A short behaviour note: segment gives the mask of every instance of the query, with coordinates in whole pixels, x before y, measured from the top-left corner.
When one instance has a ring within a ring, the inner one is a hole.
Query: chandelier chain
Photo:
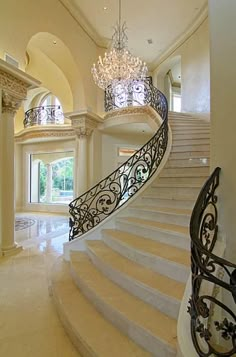
[[[106,52],[103,60],[100,55],[98,60],[97,65],[94,64],[91,70],[94,80],[97,85],[104,90],[110,85],[114,88],[118,83],[122,83],[123,86],[128,86],[131,81],[136,80],[144,80],[146,76],[148,70],[145,62],[142,62],[138,57],[134,57],[129,51],[127,47],[128,38],[126,32],[126,24],[121,25],[121,0],[119,0],[119,11],[118,22],[114,29],[114,32],[112,38],[111,50],[107,53]]]

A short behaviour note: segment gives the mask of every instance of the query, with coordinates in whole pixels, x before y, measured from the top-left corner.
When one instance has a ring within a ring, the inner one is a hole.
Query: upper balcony
[[[27,111],[26,110],[24,121],[24,128],[26,128],[38,125],[63,125],[64,123],[64,115],[62,109],[60,105],[48,105],[44,106],[41,106],[32,108]]]

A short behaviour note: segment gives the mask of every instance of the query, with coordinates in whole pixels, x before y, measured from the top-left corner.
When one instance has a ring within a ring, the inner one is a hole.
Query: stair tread
[[[164,230],[169,232],[173,232],[183,234],[189,237],[189,230],[187,227],[179,225],[173,224],[162,223],[160,222],[144,219],[132,217],[121,217],[117,219],[120,220],[124,222],[127,222],[132,223],[138,225],[143,225],[147,227],[150,227],[159,229]]]
[[[98,298],[102,300],[114,310],[119,312],[123,317],[137,325],[168,344],[175,350],[177,346],[177,333],[176,328],[177,322],[148,304],[130,294],[107,278],[96,269],[89,259],[86,253],[81,252],[77,252],[76,260],[72,261],[75,274],[79,276],[90,290],[93,290]]]
[[[154,182],[151,187],[156,188],[160,187],[165,188],[165,187],[168,188],[200,188],[202,187],[202,184],[194,183],[177,183],[179,182],[169,183],[168,182],[166,183]]]
[[[106,229],[103,231],[113,238],[127,245],[132,246],[132,248],[136,249],[163,259],[170,261],[189,267],[190,263],[190,255],[188,251],[163,243],[162,243],[133,234],[123,231],[112,229]]]
[[[180,194],[175,193],[170,196],[171,195],[163,196],[166,194],[162,193],[161,192],[161,196],[157,194],[153,193],[146,193],[141,197],[146,198],[153,198],[159,200],[157,199],[163,200],[184,201],[192,201],[193,203],[197,200],[195,198],[185,195],[184,196],[181,192]]]
[[[153,212],[157,212],[175,214],[184,215],[188,215],[190,216],[192,212],[192,210],[188,209],[177,208],[167,207],[162,207],[152,206],[137,205],[130,207],[130,208],[147,211]]]
[[[147,352],[122,333],[102,316],[91,303],[87,300],[74,283],[70,274],[68,264],[59,259],[54,267],[52,279],[53,281],[53,291],[56,296],[58,296],[58,304],[64,308],[63,314],[65,315],[73,332],[78,334],[78,338],[83,346],[90,352],[88,355],[94,355],[102,357],[117,357],[124,356],[128,357],[133,356],[145,357],[152,356]]]
[[[166,172],[163,170],[160,175],[159,177],[164,178],[172,177],[175,178],[201,178],[199,177],[205,178],[205,181],[209,176],[204,172],[193,173],[189,172],[188,174],[184,172],[185,173],[177,172]]]
[[[159,290],[162,294],[168,295],[178,300],[181,300],[184,294],[185,284],[181,283],[166,276],[160,274],[139,264],[124,257],[107,246],[104,242],[100,241],[87,241],[87,245],[101,260],[114,269],[120,272],[153,289]]]

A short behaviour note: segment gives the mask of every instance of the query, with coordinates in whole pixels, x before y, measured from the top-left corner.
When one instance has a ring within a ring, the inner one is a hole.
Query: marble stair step
[[[209,160],[210,155],[209,151],[184,151],[182,152],[171,152],[169,158],[169,160],[173,160],[190,159],[201,159],[206,158]]]
[[[142,196],[143,199],[148,200],[149,198],[149,202],[148,206],[152,206],[155,205],[158,207],[168,207],[172,206],[174,208],[181,208],[192,209],[193,206],[196,200],[198,194],[197,190],[189,192],[189,191],[182,189],[178,189],[174,190],[174,188],[171,188],[170,190],[163,188],[159,190],[158,188],[149,188],[147,192],[144,196]],[[166,201],[165,205],[161,205],[161,200],[168,200],[168,206]],[[153,202],[151,205],[150,199],[153,198]],[[141,202],[144,204],[144,201]]]
[[[195,121],[206,122],[202,119],[192,115],[189,113],[175,112],[169,111],[168,116],[169,119],[172,120],[187,120],[188,122]]]
[[[122,256],[111,249],[101,241],[86,241],[87,252],[94,264],[104,275],[123,288],[139,298],[155,307],[165,314],[173,318],[177,319],[180,305],[184,292],[185,288],[184,284],[153,271],[130,260]]]
[[[166,174],[165,176],[160,175],[153,183],[152,186],[160,183],[161,184],[169,184],[174,185],[179,183],[180,184],[184,184],[188,185],[189,184],[194,184],[192,185],[198,184],[202,186],[206,180],[206,179],[210,176],[206,174],[206,175],[197,176],[194,174],[179,176],[178,177],[176,176],[170,175],[170,176]]]
[[[177,341],[176,320],[162,313],[150,305],[130,294],[99,272],[93,264],[86,253],[82,252],[76,252],[76,259],[71,258],[71,272],[75,283],[87,298],[95,305],[97,310],[107,319],[136,343],[149,352],[154,356],[167,356],[174,357],[176,355]],[[119,349],[119,344],[115,347]],[[123,356],[121,352],[119,356]]]
[[[169,188],[167,189],[176,188],[182,188],[180,189],[189,188],[194,188],[201,189],[202,185],[198,182],[191,182],[191,180],[187,180],[182,182],[177,180],[174,182],[165,182],[163,179],[161,182],[157,180],[152,183],[151,188]]]
[[[181,133],[173,131],[172,130],[172,134],[173,142],[187,140],[200,140],[198,139],[208,140],[209,142],[210,138],[210,132],[206,133],[197,132],[197,133],[192,132],[186,133]]]
[[[201,176],[208,177],[209,173],[209,166],[204,165],[206,166],[192,167],[165,167],[160,174],[160,177],[196,177]]]
[[[159,182],[153,184],[151,187],[149,187],[146,193],[146,195],[153,195],[151,194],[157,195],[155,194],[160,195],[163,197],[176,197],[176,195],[181,198],[181,196],[187,197],[189,198],[196,199],[196,198],[199,193],[201,189],[201,184],[181,183],[176,182],[178,183],[173,182],[173,184],[171,183],[157,183]]]
[[[66,331],[72,341],[82,356],[91,357],[118,357],[122,356],[127,357],[147,357],[151,355],[118,330],[116,327],[106,320],[86,298],[74,283],[70,273],[69,265],[63,259],[59,258],[53,268],[51,282],[53,298],[54,299],[56,308]]]
[[[177,127],[173,128],[173,127],[171,128],[172,138],[173,140],[177,140],[181,139],[182,140],[189,139],[194,138],[196,139],[201,137],[206,139],[207,138],[210,142],[210,129],[208,128],[201,128],[203,129],[195,128],[188,128],[182,129]],[[182,139],[181,138],[182,136]]]
[[[190,222],[190,219],[192,211],[190,209],[186,209],[167,207],[146,206],[138,205],[133,205],[128,208],[128,215],[135,217],[140,217],[143,219],[147,219],[155,221],[162,223],[167,223],[168,225],[171,221],[171,224],[175,224],[188,227]]]
[[[171,128],[181,128],[185,130],[189,128],[191,129],[192,128],[200,129],[204,128],[210,128],[210,127],[209,123],[205,122],[199,122],[196,120],[188,121],[190,120],[180,119],[179,120],[173,119],[169,119],[168,121]]]
[[[171,128],[172,134],[181,134],[185,135],[190,134],[191,136],[192,132],[194,134],[200,133],[210,134],[210,126],[206,126],[196,125],[194,127],[192,126],[186,128],[185,126],[171,125]]]
[[[148,205],[152,206],[154,204],[158,207],[166,207],[181,208],[192,209],[193,208],[195,203],[195,199],[191,196],[186,196],[174,194],[170,194],[167,192],[168,193],[164,193],[158,194],[159,193],[149,195],[147,194],[142,195],[136,202],[136,203],[140,203],[144,205]]]
[[[178,140],[174,138],[173,137],[172,145],[173,147],[180,146],[200,145],[209,145],[210,141],[209,138],[205,138],[191,139],[182,139]]]
[[[194,123],[198,125],[198,126],[203,125],[210,125],[210,121],[199,119],[201,118],[192,117],[188,116],[186,117],[181,115],[179,116],[172,116],[171,114],[169,115],[168,116],[168,120],[171,122],[176,123],[180,123],[189,124]]]
[[[184,152],[209,152],[210,150],[210,145],[208,144],[191,144],[187,145],[183,144],[184,145],[173,145],[171,151],[171,153]]]
[[[200,157],[196,158],[183,158],[175,159],[169,158],[166,165],[165,164],[165,168],[176,167],[205,167],[205,166],[209,167],[209,158],[207,157],[198,158]]]
[[[104,229],[102,232],[102,238],[108,246],[120,254],[163,275],[183,283],[187,281],[189,275],[190,257],[190,253],[186,250],[158,241],[146,238],[143,236],[116,229]],[[177,227],[183,229],[185,227]],[[140,221],[137,218],[136,221]]]
[[[196,118],[190,113],[181,112],[171,111],[171,109],[168,113],[168,116],[178,117],[182,117],[191,119],[192,118]]]

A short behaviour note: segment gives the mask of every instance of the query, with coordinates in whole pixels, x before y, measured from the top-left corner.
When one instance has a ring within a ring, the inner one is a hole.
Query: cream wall
[[[64,74],[59,67],[46,56],[46,55],[36,48],[31,47],[31,51],[29,52],[30,58],[30,62],[27,68],[27,73],[36,78],[40,78],[41,85],[46,88],[58,98],[62,105],[64,112],[68,112],[73,111],[73,99],[71,89],[67,79]]]
[[[96,96],[97,90],[90,73],[92,63],[97,60],[97,48],[95,44],[83,30],[64,7],[58,0],[43,0],[39,1],[25,0],[18,1],[12,0],[0,1],[0,57],[3,57],[5,51],[11,55],[19,61],[21,69],[25,70],[26,60],[26,48],[32,36],[39,32],[48,32],[56,36],[65,43],[73,57],[79,71],[80,77],[75,79],[79,83],[83,83],[84,90],[74,109],[80,109],[88,107],[93,111],[97,112],[97,98]]]
[[[93,186],[97,183],[103,178],[102,173],[102,135],[100,131],[96,129],[94,129],[89,140],[89,171],[88,169],[89,187]]]
[[[119,146],[128,147],[133,147],[139,149],[143,145],[150,139],[150,134],[149,136],[145,135],[123,135],[125,134],[116,135],[110,136],[112,135],[103,134],[102,137],[102,178],[104,178],[118,167],[118,150]],[[126,156],[126,161],[128,158]]]
[[[175,57],[181,57],[181,82],[182,104],[182,111],[189,112],[197,112],[208,113],[210,110],[210,78],[209,55],[209,31],[208,20],[207,18],[191,36],[188,40],[187,40],[153,71],[154,82],[160,90],[164,91],[164,79],[165,75],[170,68]]]
[[[236,25],[235,20],[236,8],[236,4],[235,0],[220,1],[209,0],[210,32],[211,77],[211,165],[212,171],[216,166],[220,166],[222,170],[220,177],[219,200],[219,216],[220,230],[222,234],[226,239],[226,257],[230,260],[235,263],[236,253],[236,223],[235,219],[236,205],[235,201],[236,195],[236,153],[234,145],[235,141],[236,126],[235,103],[236,73]]]

